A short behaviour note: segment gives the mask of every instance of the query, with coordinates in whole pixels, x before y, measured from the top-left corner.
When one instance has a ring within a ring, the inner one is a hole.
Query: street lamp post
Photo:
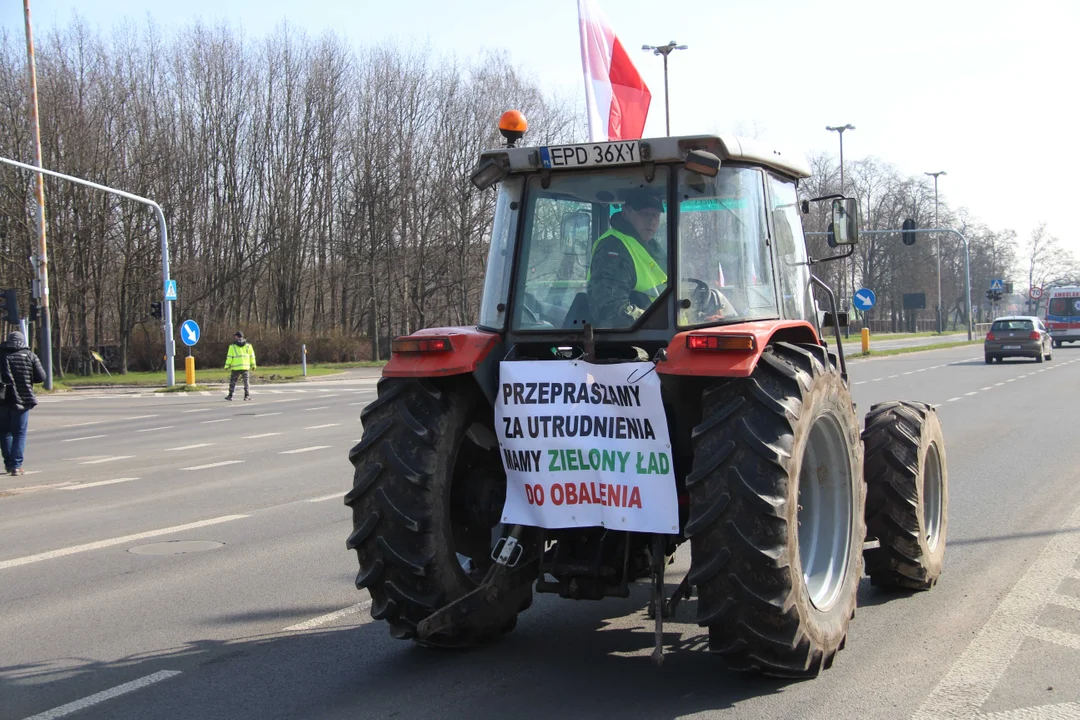
[[[663,55],[664,71],[665,118],[666,120],[666,135],[670,136],[670,120],[668,96],[668,55],[675,50],[683,50],[687,49],[687,45],[677,45],[675,41],[671,41],[667,44],[662,46],[657,46],[643,45],[642,50],[649,51],[653,51],[654,55]]]
[[[840,194],[843,195],[844,191],[844,168],[843,145],[843,134],[845,130],[854,130],[856,127],[848,123],[843,126],[827,126],[825,130],[839,133],[840,161],[840,171],[841,179]],[[852,285],[851,290],[854,294],[855,276],[855,260],[852,256],[851,265],[851,281]],[[844,284],[845,276],[841,270],[841,296],[846,297],[844,290]],[[845,338],[850,337],[850,331],[848,326],[845,326]]]
[[[36,219],[38,238],[38,251],[34,261],[38,276],[37,292],[39,303],[40,351],[46,375],[43,387],[47,390],[53,390],[53,372],[48,262],[44,197],[44,178],[40,172],[35,175],[36,187]],[[35,155],[35,165],[39,170],[43,167],[38,106],[37,79],[29,0],[24,0],[24,13],[30,92],[30,109]],[[28,338],[28,345],[32,345]]]
[[[940,335],[943,331],[942,310],[941,271],[940,242],[940,237],[936,237],[937,275],[937,331]],[[938,176],[948,174],[944,171],[928,172],[923,174],[934,177],[935,209],[935,215],[934,226],[939,228],[938,215]]]

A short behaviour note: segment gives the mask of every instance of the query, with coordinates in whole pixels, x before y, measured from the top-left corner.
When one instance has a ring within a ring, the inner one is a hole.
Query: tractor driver
[[[594,325],[603,328],[621,328],[630,326],[659,295],[665,289],[668,280],[666,243],[655,238],[664,210],[662,200],[642,190],[634,190],[626,199],[620,211],[611,216],[609,230],[594,243],[590,269],[586,287],[591,318]]]

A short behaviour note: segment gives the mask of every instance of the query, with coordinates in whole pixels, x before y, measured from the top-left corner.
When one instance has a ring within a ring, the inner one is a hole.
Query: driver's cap
[[[624,202],[624,206],[628,206],[637,211],[648,209],[654,209],[663,214],[664,208],[662,201],[654,195],[644,190],[636,189],[628,193]]]

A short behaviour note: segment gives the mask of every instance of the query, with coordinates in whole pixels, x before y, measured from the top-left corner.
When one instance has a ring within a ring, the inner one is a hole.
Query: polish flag
[[[582,60],[585,83],[588,118],[589,142],[599,142],[641,138],[651,99],[650,92],[603,13],[593,0],[578,0]]]

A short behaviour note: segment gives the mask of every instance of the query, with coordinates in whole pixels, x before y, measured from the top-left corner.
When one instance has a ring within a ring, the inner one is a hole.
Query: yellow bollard
[[[193,356],[185,356],[185,362],[186,384],[189,386],[195,386],[195,361]]]
[[[862,352],[865,353],[869,352],[869,343],[870,333],[869,329],[864,327],[861,331],[862,348]]]

